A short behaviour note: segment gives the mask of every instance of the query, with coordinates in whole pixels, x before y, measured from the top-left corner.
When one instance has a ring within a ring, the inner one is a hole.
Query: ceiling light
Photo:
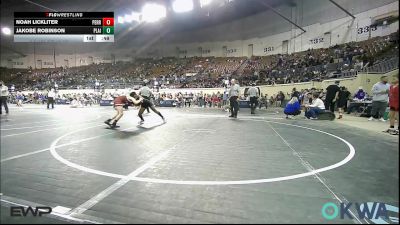
[[[200,0],[200,6],[201,8],[205,6],[210,4],[212,1],[213,0]]]
[[[11,33],[11,32],[10,28],[6,27],[3,27],[2,29],[2,33],[6,35],[10,35]]]
[[[172,7],[175,12],[179,13],[188,12],[192,10],[193,10],[193,1],[191,0],[176,0],[172,3]]]
[[[119,15],[117,20],[118,22],[119,23],[123,24],[125,22],[124,17],[120,16]]]
[[[166,17],[166,8],[163,6],[158,4],[150,3],[145,5],[144,5],[142,9],[142,20],[146,22],[155,22],[162,19]]]

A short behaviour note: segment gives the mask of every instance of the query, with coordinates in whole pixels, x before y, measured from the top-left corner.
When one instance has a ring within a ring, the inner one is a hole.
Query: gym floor
[[[334,121],[286,120],[281,113],[262,110],[251,116],[249,109],[241,109],[238,119],[227,118],[228,114],[220,109],[184,108],[158,108],[168,121],[164,124],[156,113],[145,114],[145,125],[138,126],[137,110],[130,107],[119,122],[120,128],[111,130],[103,122],[115,113],[112,107],[71,108],[57,105],[54,110],[46,110],[44,105],[25,105],[23,109],[11,107],[9,116],[1,116],[1,223],[374,223],[368,219],[361,219],[354,207],[349,209],[353,219],[347,217],[328,220],[322,216],[322,208],[325,203],[331,202],[340,207],[340,203],[381,202],[395,207],[399,207],[399,137],[350,126]],[[10,211],[12,206],[50,206],[53,210],[51,214],[40,217],[12,217]]]

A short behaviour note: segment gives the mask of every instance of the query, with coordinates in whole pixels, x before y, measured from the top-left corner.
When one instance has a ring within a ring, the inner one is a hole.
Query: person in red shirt
[[[212,98],[213,103],[214,107],[218,106],[219,100],[218,96],[216,95],[215,94]]]
[[[396,130],[394,127],[396,119],[398,122],[399,116],[399,92],[398,83],[399,83],[398,79],[399,73],[392,78],[394,79],[391,86],[390,85],[389,94],[389,106],[390,110],[389,114],[390,128],[384,132],[386,132],[395,135],[399,135],[399,125]]]
[[[120,127],[116,125],[123,115],[123,108],[128,102],[132,102],[135,106],[143,101],[143,98],[136,99],[132,96],[134,92],[133,92],[128,96],[124,96],[126,95],[119,96],[114,99],[114,108],[117,112],[117,113],[113,118],[109,119],[104,122],[112,128],[113,128]]]

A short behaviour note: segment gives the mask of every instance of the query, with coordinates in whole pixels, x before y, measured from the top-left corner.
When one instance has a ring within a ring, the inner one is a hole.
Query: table
[[[351,101],[348,107],[347,113],[348,112],[352,111],[353,108],[357,109],[356,114],[357,115],[359,114],[361,116],[365,114],[370,114],[370,110],[369,112],[368,110],[372,104],[372,101]]]

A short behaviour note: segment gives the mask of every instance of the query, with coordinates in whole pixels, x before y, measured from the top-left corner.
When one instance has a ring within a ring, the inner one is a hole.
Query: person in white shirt
[[[139,91],[139,95],[148,100],[151,101],[152,92],[148,86],[147,85],[148,81],[146,80],[144,80],[143,86]],[[149,108],[147,108],[147,113],[150,113]]]
[[[309,119],[317,119],[317,116],[321,113],[325,111],[325,105],[323,101],[319,98],[319,93],[313,93],[312,98],[312,104],[305,104],[305,106],[307,109],[305,116]]]
[[[387,107],[388,107],[389,93],[390,84],[388,84],[388,77],[386,76],[381,76],[381,81],[373,85],[372,91],[373,95],[372,105],[371,116],[368,120],[369,121],[376,120],[374,119],[378,119],[383,122],[387,121],[383,118],[383,117]]]
[[[1,91],[0,96],[0,114],[2,114],[2,106],[4,105],[5,110],[7,115],[8,115],[9,111],[7,103],[7,99],[9,94],[8,88],[4,83],[3,81],[0,81],[0,93]]]
[[[250,98],[250,102],[251,114],[255,114],[255,110],[257,105],[257,100],[259,95],[257,87],[255,87],[255,83],[253,83],[251,88],[249,88],[248,93],[248,94]]]
[[[232,79],[231,81],[231,85],[232,85],[229,91],[230,107],[231,114],[229,117],[237,118],[238,110],[239,112],[239,104],[238,100],[240,91],[240,86],[237,84],[235,79]]]
[[[79,108],[83,107],[83,106],[79,100],[76,99],[78,98],[74,98],[71,103],[71,106],[69,107],[74,108]]]
[[[54,103],[56,94],[54,88],[53,88],[48,92],[47,105],[47,109],[49,109],[50,104],[52,105],[52,109],[54,109]]]

